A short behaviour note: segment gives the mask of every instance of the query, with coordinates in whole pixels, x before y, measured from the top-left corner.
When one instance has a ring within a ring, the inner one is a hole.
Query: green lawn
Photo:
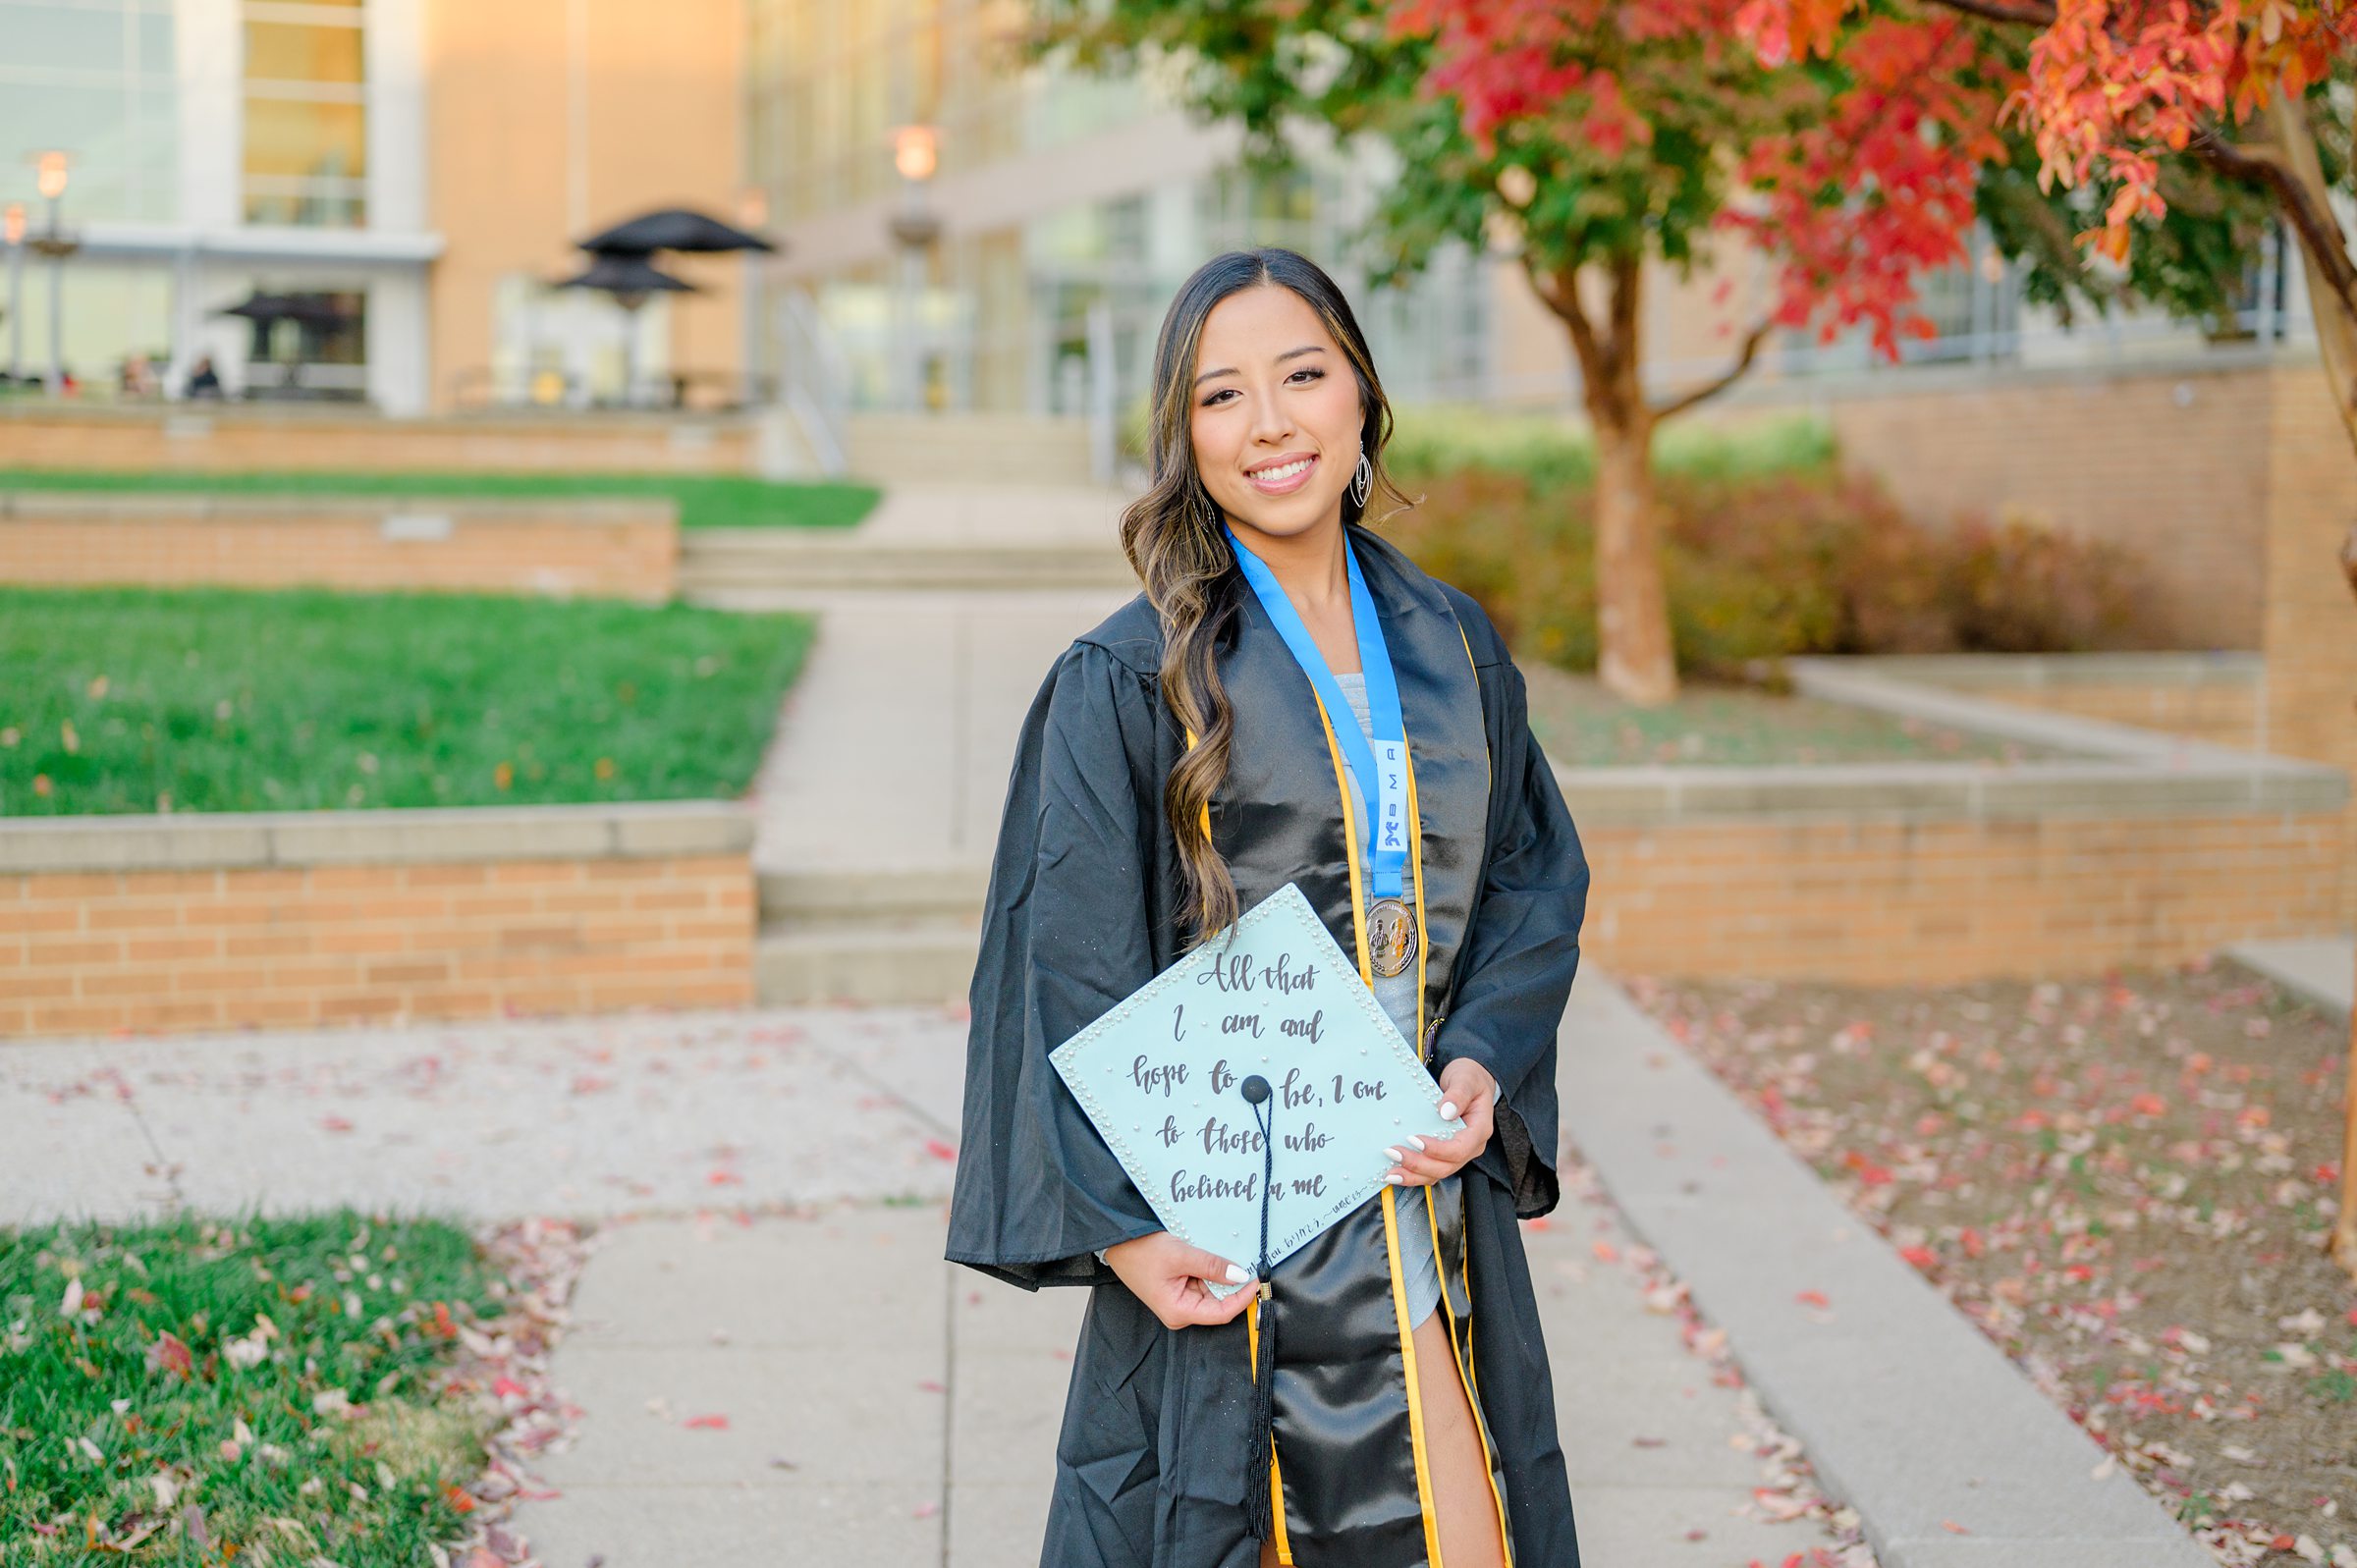
[[[388,1220],[347,1209],[310,1217],[0,1229],[0,1541],[8,1563],[93,1563],[130,1550],[144,1563],[314,1562],[323,1551],[344,1568],[411,1568],[430,1561],[428,1546],[462,1536],[492,1417],[478,1405],[436,1398],[436,1380],[462,1354],[459,1327],[501,1320],[505,1283],[463,1229],[436,1219]]]
[[[1598,680],[1532,660],[1523,664],[1533,731],[1551,756],[1564,766],[1587,767],[1663,765],[1732,766],[1909,761],[1965,761],[2001,765],[2061,755],[2047,748],[1794,694],[1781,694],[1748,686],[1683,680],[1677,700],[1660,708],[1636,708],[1606,691]]]
[[[0,816],[33,816],[737,798],[746,792],[812,638],[813,617],[482,595],[0,587]]]
[[[850,528],[875,507],[881,492],[871,485],[843,482],[783,482],[739,475],[681,475],[650,473],[359,473],[294,471],[247,472],[42,470],[0,468],[0,490],[168,493],[193,492],[221,495],[308,495],[531,499],[555,496],[611,497],[660,496],[677,499],[682,528],[771,527]]]

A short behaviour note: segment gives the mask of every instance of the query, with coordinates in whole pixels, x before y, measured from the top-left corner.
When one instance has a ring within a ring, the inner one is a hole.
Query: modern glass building
[[[14,256],[4,345],[14,374],[48,374],[52,289],[61,294],[62,360],[85,396],[104,397],[143,358],[174,388],[207,355],[232,389],[269,387],[300,396],[368,400],[391,411],[414,411],[425,404],[422,323],[427,267],[442,246],[424,221],[417,0],[0,0],[0,205],[19,203],[35,238],[55,219],[80,248],[62,262]],[[36,167],[42,153],[66,155],[66,189],[54,205],[41,197]]]
[[[764,275],[770,297],[754,333],[754,358],[778,367],[805,341],[787,313],[807,309],[836,346],[850,407],[1079,413],[1087,397],[1093,311],[1123,400],[1141,394],[1160,318],[1178,285],[1205,258],[1232,246],[1278,243],[1303,251],[1335,273],[1356,306],[1395,400],[1478,396],[1490,380],[1492,288],[1477,257],[1458,249],[1405,291],[1370,292],[1343,246],[1383,174],[1365,161],[1326,155],[1287,182],[1248,182],[1233,169],[1233,132],[1194,125],[1152,81],[1113,81],[1021,66],[1004,40],[1030,11],[1020,0],[747,0],[747,169],[789,249]],[[905,180],[896,165],[895,131],[908,125],[931,127],[935,168],[923,181]],[[910,244],[903,216],[915,207],[937,224],[937,238]]]

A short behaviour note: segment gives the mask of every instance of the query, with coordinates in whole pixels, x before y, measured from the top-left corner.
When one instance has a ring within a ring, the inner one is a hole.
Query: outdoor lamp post
[[[47,229],[30,242],[32,248],[51,262],[50,316],[50,367],[49,390],[51,398],[62,398],[64,391],[64,370],[62,349],[62,284],[65,259],[80,248],[80,243],[62,229],[60,211],[69,177],[69,157],[62,151],[50,150],[37,155],[37,190],[47,204]]]
[[[9,292],[7,309],[9,332],[8,372],[12,388],[23,381],[23,323],[22,316],[24,260],[27,219],[23,202],[11,202],[0,213],[0,240],[4,240],[9,249]]]
[[[926,248],[940,232],[940,219],[927,208],[924,190],[937,165],[937,131],[927,124],[899,127],[894,135],[894,162],[904,181],[904,203],[887,225],[901,251],[900,285],[894,298],[895,332],[895,406],[911,411],[919,407],[916,343],[917,304],[923,285],[923,260]]]

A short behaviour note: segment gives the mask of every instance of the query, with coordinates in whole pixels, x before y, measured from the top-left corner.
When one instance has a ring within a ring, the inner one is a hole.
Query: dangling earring
[[[1371,489],[1373,471],[1370,460],[1362,447],[1350,486],[1350,492],[1353,502],[1363,509]]]

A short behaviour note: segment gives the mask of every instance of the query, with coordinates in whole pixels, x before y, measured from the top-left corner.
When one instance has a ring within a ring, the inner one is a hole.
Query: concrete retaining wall
[[[2124,724],[2236,749],[2267,751],[2264,658],[2254,652],[2226,650],[2210,652],[2153,652],[2056,654],[1959,654],[1929,656],[1879,656],[1845,661],[1847,667],[2012,704]]]

